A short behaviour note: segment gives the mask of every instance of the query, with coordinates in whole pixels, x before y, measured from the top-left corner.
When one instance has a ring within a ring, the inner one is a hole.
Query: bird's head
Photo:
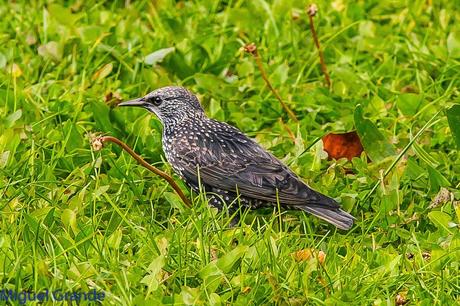
[[[142,107],[155,114],[166,127],[174,125],[179,122],[184,118],[191,115],[200,114],[204,113],[203,109],[200,104],[196,96],[186,89],[182,87],[174,86],[169,86],[157,89],[140,98],[120,103],[118,106],[131,106]]]

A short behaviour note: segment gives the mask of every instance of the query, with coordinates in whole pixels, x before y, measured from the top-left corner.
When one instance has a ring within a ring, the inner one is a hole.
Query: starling
[[[336,201],[310,188],[301,179],[279,160],[233,126],[207,117],[196,96],[185,88],[173,86],[168,86],[156,90],[140,98],[118,104],[120,106],[133,106],[142,107],[156,114],[164,126],[162,140],[163,149],[167,159],[176,173],[195,191],[199,191],[200,183],[207,195],[209,204],[221,210],[224,205],[235,208],[235,202],[240,202],[241,206],[253,209],[264,206],[277,206],[278,202],[282,208],[306,211],[344,230],[351,229],[354,217],[341,209]]]

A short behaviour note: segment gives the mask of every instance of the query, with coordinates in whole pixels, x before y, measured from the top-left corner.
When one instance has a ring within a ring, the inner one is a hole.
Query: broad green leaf
[[[444,212],[440,211],[432,211],[428,213],[429,220],[430,219],[438,228],[443,229],[450,233],[452,233],[451,226],[453,224],[450,215]]]
[[[66,137],[66,143],[65,143],[67,151],[70,152],[74,150],[76,150],[82,147],[83,138],[78,131],[77,125],[70,120],[67,120],[63,125],[63,129],[65,133]]]
[[[213,93],[218,93],[222,88],[223,82],[224,84],[223,80],[216,76],[211,74],[205,74],[199,73],[194,76],[194,78],[198,86],[199,87],[205,89],[210,92]]]
[[[77,222],[76,213],[72,210],[68,209],[64,209],[61,216],[61,220],[63,223],[65,227],[70,227],[75,234],[77,231]]]
[[[449,125],[452,134],[455,141],[457,145],[457,148],[460,149],[460,104],[456,104],[449,108],[446,113]]]
[[[46,207],[39,208],[31,212],[30,215],[38,219],[39,220],[44,219],[53,208],[50,206],[44,206]]]
[[[97,270],[94,267],[90,262],[80,262],[78,263],[72,263],[69,269],[68,273],[68,277],[71,279],[75,280],[82,279],[86,279],[97,274]]]
[[[22,114],[22,110],[20,109],[15,112],[9,115],[4,119],[5,121],[5,125],[7,128],[11,128],[17,120],[21,118]]]
[[[344,84],[344,87],[348,89],[349,92],[355,92],[359,90],[362,86],[362,82],[353,70],[345,66],[341,66],[343,67],[337,67],[334,71],[337,80],[341,80]]]
[[[455,57],[455,58],[460,57],[460,33],[456,32],[452,32],[448,35],[447,40],[447,49],[449,53],[450,56]]]
[[[420,159],[429,165],[433,167],[437,167],[439,164],[439,162],[427,152],[421,146],[416,143],[414,143],[412,148]]]
[[[30,214],[24,213],[23,216],[26,221],[29,229],[35,236],[38,230],[39,224],[37,218],[33,216]]]
[[[0,133],[0,152],[3,152],[0,156],[0,164],[2,167],[12,163],[11,162],[15,159],[13,157],[16,153],[16,151],[21,141],[19,134],[12,129],[7,129]]]
[[[141,283],[145,284],[148,286],[147,295],[148,295],[153,291],[157,290],[159,285],[158,276],[165,264],[165,259],[163,255],[159,255],[161,256],[156,257],[151,263],[148,268],[148,273],[141,281]]]
[[[91,105],[92,111],[96,125],[97,129],[102,132],[107,133],[111,133],[112,135],[116,135],[117,133],[116,129],[114,128],[110,119],[110,109],[106,104],[101,101],[94,101]]]
[[[38,47],[38,54],[43,57],[47,59],[50,59],[55,61],[59,61],[62,59],[63,53],[63,49],[61,45],[57,42],[55,41],[51,41],[47,43]]]
[[[93,194],[96,198],[99,197],[104,194],[110,189],[110,185],[103,185],[105,186],[101,186],[95,190]]]
[[[389,274],[393,275],[397,273],[397,267],[400,263],[402,256],[403,255],[399,255],[392,257],[392,259],[387,262],[383,265],[378,268],[379,272],[380,272],[384,274],[390,273]],[[390,256],[388,259],[391,258]]]
[[[171,47],[169,48],[160,49],[149,54],[144,58],[144,63],[148,65],[154,65],[160,62],[169,54],[175,51],[175,47]]]
[[[437,170],[434,168],[430,166],[428,166],[428,174],[430,182],[430,186],[431,186],[430,190],[434,192],[438,192],[441,186],[442,187],[448,187],[451,185],[449,181]]]
[[[226,273],[230,272],[233,266],[244,254],[248,248],[249,247],[244,245],[240,245],[234,248],[234,249],[217,260],[217,266],[225,273]]]
[[[447,27],[451,18],[453,17],[452,14],[446,9],[444,8],[439,11],[439,22],[443,30],[444,28],[444,31]]]
[[[204,267],[199,273],[200,278],[202,278],[205,287],[207,292],[213,292],[217,289],[224,277],[224,274],[221,269],[217,266],[217,262],[213,261]]]
[[[328,155],[327,154],[324,150],[323,143],[322,141],[318,141],[313,147],[315,153],[314,156],[313,160],[311,164],[311,170],[314,171],[319,171],[321,167],[321,160],[326,159]]]
[[[48,213],[45,217],[43,221],[43,224],[48,227],[51,227],[54,221],[54,213],[56,209],[55,208],[51,208]]]
[[[200,294],[200,292],[199,288],[191,288],[187,286],[183,286],[180,294],[182,298],[182,300],[185,305],[197,305],[202,304],[198,302]]]
[[[177,194],[178,193],[170,192],[164,192],[163,195],[168,202],[174,208],[178,209],[182,212],[184,212],[184,204],[181,199]]]
[[[354,115],[354,120],[356,129],[360,138],[365,151],[368,155],[373,161],[379,161],[389,156],[392,156],[396,154],[394,147],[388,141],[384,136],[372,122],[368,119],[364,118],[362,106],[358,105],[355,110]]]
[[[85,26],[78,28],[78,33],[83,43],[87,44],[92,43],[94,43],[103,33],[102,27],[91,25],[89,26]]]
[[[389,212],[397,208],[399,199],[397,190],[392,190],[386,193],[389,193],[387,194],[383,194],[382,193],[380,202],[378,206],[379,209],[382,213],[382,215],[388,215]]]
[[[10,151],[2,151],[4,152],[0,153],[0,168],[3,168],[7,166],[10,155]]]
[[[254,74],[254,66],[253,62],[247,59],[244,59],[240,61],[239,62],[236,66],[236,71],[239,77],[246,77],[250,75]]]
[[[48,5],[48,10],[50,15],[54,18],[60,23],[67,26],[71,26],[75,24],[77,20],[81,17],[81,15],[73,14],[72,13],[69,8],[63,7],[62,5],[55,3]]]
[[[225,119],[224,112],[221,106],[219,101],[217,99],[211,98],[209,109],[210,109],[210,116],[215,119],[223,121]]]
[[[376,95],[369,101],[368,108],[369,112],[371,112],[374,116],[374,114],[380,116],[386,116],[387,114],[387,110],[385,105],[385,101],[377,95]]]
[[[114,231],[107,240],[107,244],[110,248],[114,249],[118,249],[120,245],[122,238],[122,230],[120,229],[118,229]]]
[[[359,32],[361,36],[368,37],[374,37],[375,35],[375,25],[372,21],[368,20],[360,22],[359,27]]]
[[[209,295],[209,299],[208,301],[210,306],[219,305],[223,305],[222,302],[222,301],[219,295],[213,292]]]
[[[203,280],[211,276],[218,275],[222,274],[222,271],[217,267],[216,262],[217,261],[213,261],[205,266],[198,274]]]
[[[2,69],[6,66],[7,62],[7,58],[6,57],[3,53],[0,52],[0,69]]]
[[[409,177],[410,179],[414,180],[418,180],[423,176],[426,174],[426,169],[423,168],[418,165],[414,158],[415,157],[409,157],[404,171],[404,175]]]
[[[396,103],[399,110],[406,116],[411,116],[416,114],[422,101],[422,97],[420,95],[412,93],[406,93],[399,95],[397,100]]]
[[[287,81],[289,72],[289,65],[285,62],[279,65],[271,76],[271,81],[277,84],[283,84]]]

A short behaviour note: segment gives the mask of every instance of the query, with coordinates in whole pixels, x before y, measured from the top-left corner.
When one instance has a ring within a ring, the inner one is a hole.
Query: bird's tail
[[[318,206],[301,206],[299,208],[332,224],[338,228],[343,230],[347,230],[351,228],[353,224],[355,218],[350,214],[339,208],[324,207]]]

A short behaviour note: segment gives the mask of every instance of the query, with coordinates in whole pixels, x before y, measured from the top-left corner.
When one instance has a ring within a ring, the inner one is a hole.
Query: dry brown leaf
[[[251,291],[251,287],[243,287],[242,289],[242,293],[245,294],[249,293]]]
[[[323,264],[325,262],[326,254],[326,253],[320,250],[317,255],[317,256],[319,263]]]
[[[291,254],[291,255],[297,262],[306,261],[312,258],[317,258],[319,263],[322,264],[324,263],[326,256],[325,252],[316,250],[314,249],[302,249]]]
[[[428,208],[430,208],[430,209],[438,207],[450,201],[453,201],[454,197],[453,193],[452,193],[447,189],[443,187],[442,187],[438,193],[433,199]]]
[[[123,100],[119,92],[115,91],[116,92],[108,91],[104,96],[104,102],[111,107],[114,107],[118,105]]]
[[[113,64],[111,63],[107,63],[109,64],[106,64],[100,68],[93,74],[92,79],[94,81],[98,82],[102,80],[108,76],[111,72],[113,68]]]
[[[212,247],[211,246],[210,253],[210,257],[211,261],[214,261],[218,259],[218,250],[216,248]]]
[[[405,292],[401,292],[397,294],[395,298],[395,304],[398,305],[403,305],[409,302],[409,301],[406,296],[407,293]]]
[[[423,251],[425,252],[422,252],[422,258],[427,261],[431,259],[431,253],[427,251]]]
[[[304,249],[295,252],[291,254],[294,259],[295,260],[299,262],[301,261],[305,261],[312,257],[312,253],[310,249]]]
[[[402,93],[418,93],[417,87],[416,89],[415,87],[411,85],[407,85],[401,88],[401,90]]]
[[[351,132],[343,133],[330,133],[322,138],[323,142],[323,146],[324,150],[328,153],[330,159],[335,159],[346,158],[350,160],[354,157],[359,157],[363,151],[363,147],[361,143],[360,139],[355,130]]]

